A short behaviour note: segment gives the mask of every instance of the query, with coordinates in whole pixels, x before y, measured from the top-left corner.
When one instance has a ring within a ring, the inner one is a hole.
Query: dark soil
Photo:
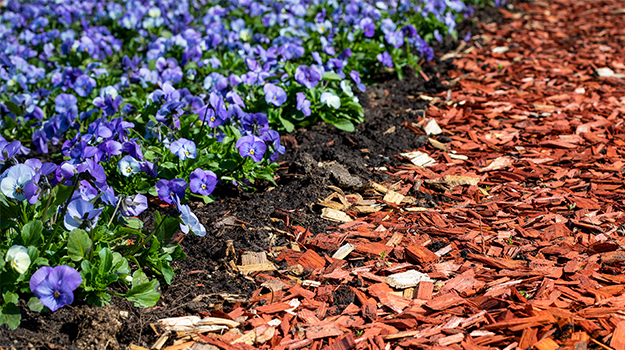
[[[307,228],[314,234],[325,232],[330,223],[320,218],[319,212],[313,204],[332,193],[328,186],[362,185],[369,181],[384,181],[387,177],[379,168],[399,165],[407,162],[398,157],[399,153],[416,150],[426,144],[427,137],[416,134],[401,125],[406,122],[418,122],[428,103],[417,97],[422,94],[432,96],[448,88],[443,84],[447,71],[452,68],[452,60],[440,61],[441,55],[455,49],[458,43],[448,39],[434,47],[437,57],[433,63],[425,63],[422,70],[430,80],[426,81],[411,69],[406,70],[404,80],[388,77],[358,96],[365,109],[366,122],[358,126],[355,132],[344,132],[324,124],[297,131],[283,138],[288,152],[280,159],[282,166],[277,173],[278,187],[265,187],[254,193],[247,193],[233,187],[219,186],[214,193],[216,201],[210,204],[194,203],[193,210],[208,229],[206,237],[183,236],[181,243],[188,258],[173,264],[178,271],[172,285],[161,285],[162,296],[156,307],[140,310],[124,299],[114,298],[112,305],[103,308],[78,305],[64,307],[53,313],[40,314],[29,311],[26,305],[22,305],[23,324],[16,331],[10,331],[4,326],[0,327],[0,348],[9,349],[41,348],[46,349],[123,349],[132,344],[149,347],[158,339],[149,325],[162,318],[189,315],[201,315],[222,307],[227,311],[236,299],[246,300],[257,287],[253,279],[234,273],[228,264],[246,251],[267,251],[273,246],[285,245],[289,238],[280,234],[278,230],[285,231],[287,222]],[[501,15],[495,9],[487,8],[476,12],[475,18],[482,22],[501,22]],[[340,310],[349,304],[355,295],[338,291],[332,296]],[[437,199],[419,192],[410,193],[431,206],[436,205]],[[460,25],[462,34],[470,29],[475,36],[477,31],[472,20],[467,20]],[[334,172],[340,164],[349,172],[347,184]],[[146,225],[151,225],[148,213]]]

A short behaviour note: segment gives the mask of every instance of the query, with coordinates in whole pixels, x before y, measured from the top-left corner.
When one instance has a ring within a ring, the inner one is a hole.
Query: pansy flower
[[[185,193],[187,186],[187,184],[185,180],[181,178],[177,178],[170,181],[163,179],[159,180],[155,185],[159,198],[160,199],[170,204],[175,204],[176,198],[184,198]]]
[[[256,136],[252,135],[248,135],[242,137],[237,141],[236,146],[238,148],[239,152],[242,157],[248,157],[252,158],[255,162],[259,162],[262,160],[267,147],[264,141],[260,138]]]
[[[128,155],[122,158],[118,163],[118,169],[123,176],[128,177],[137,173],[141,170],[141,166],[139,162],[133,157]]]
[[[82,283],[82,276],[73,268],[66,265],[61,265],[53,268],[48,266],[43,266],[32,275],[29,285],[32,292],[42,303],[52,311],[55,311],[60,308],[73,302],[74,298],[73,291]]]
[[[323,92],[320,98],[320,101],[325,104],[329,107],[336,109],[340,108],[341,104],[340,98],[332,93],[330,92]]]
[[[170,148],[171,152],[179,157],[183,161],[187,159],[194,159],[197,154],[197,149],[195,144],[193,141],[183,138],[181,138],[171,143]]]
[[[297,102],[296,109],[300,111],[306,116],[310,116],[311,114],[310,105],[311,107],[311,102],[307,99],[306,98],[305,94],[301,92],[298,92],[296,98],[297,98]]]
[[[297,68],[294,76],[296,81],[310,89],[314,88],[321,79],[322,77],[320,73],[314,69],[307,66],[303,65]]]
[[[266,83],[263,88],[265,95],[265,101],[279,107],[286,101],[287,97],[286,92],[280,87],[270,83]]]
[[[191,192],[202,195],[210,195],[216,186],[217,180],[215,173],[209,170],[208,171],[204,170],[198,168],[191,173],[189,177],[190,181],[190,188]]]

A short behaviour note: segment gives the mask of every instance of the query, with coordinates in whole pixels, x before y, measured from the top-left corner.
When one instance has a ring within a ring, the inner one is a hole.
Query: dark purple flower
[[[75,83],[74,84],[74,89],[79,96],[84,97],[88,96],[92,91],[96,85],[96,81],[92,78],[87,75],[81,75],[81,76],[77,78]]]
[[[120,155],[122,154],[122,145],[118,141],[112,140],[108,140],[108,141],[101,143],[97,148],[102,152],[105,157],[106,161],[108,161],[109,160],[111,156]]]
[[[286,150],[284,146],[280,144],[280,136],[278,132],[274,130],[269,130],[260,137],[265,141],[271,143],[272,146],[275,152],[270,155],[270,161],[275,162],[279,156],[279,154],[284,154]]]
[[[416,28],[413,25],[409,24],[405,26],[401,29],[401,30],[405,37],[410,38],[416,37],[418,33],[417,32]]]
[[[170,204],[175,204],[176,197],[180,198],[184,198],[185,193],[187,186],[187,184],[185,180],[181,178],[177,178],[170,181],[163,179],[159,180],[156,184],[156,189],[158,193],[160,199]]]
[[[135,142],[134,140],[130,140],[123,143],[122,147],[122,151],[127,153],[133,157],[139,160],[143,160],[143,154],[140,145]]]
[[[202,195],[210,195],[216,186],[217,180],[215,173],[211,171],[206,171],[198,168],[191,173],[189,178],[190,180],[190,188],[191,192]]]
[[[97,107],[101,109],[105,112],[106,116],[112,116],[117,112],[119,107],[123,101],[122,97],[118,93],[114,86],[108,86],[100,90],[100,95],[93,100],[93,104]]]
[[[147,161],[143,161],[145,162],[141,162],[141,171],[142,171],[153,178],[156,178],[158,175],[158,171],[157,167],[154,163]]]
[[[249,132],[254,133],[261,134],[269,128],[268,124],[269,122],[267,116],[263,113],[250,113],[241,118],[241,125],[243,129]]]
[[[30,288],[33,293],[42,303],[52,311],[55,311],[60,308],[73,302],[74,298],[73,291],[82,283],[82,276],[73,268],[66,265],[61,265],[56,267],[43,266],[33,274],[30,280]]]
[[[286,92],[282,88],[270,83],[266,83],[263,88],[265,95],[265,99],[267,103],[270,103],[276,106],[280,106],[286,101],[287,97]]]
[[[393,67],[393,62],[390,54],[386,51],[381,54],[379,54],[376,56],[379,62],[388,67],[391,68]]]
[[[240,155],[243,157],[250,157],[256,162],[260,162],[263,158],[264,154],[266,150],[266,144],[261,138],[251,135],[241,137],[237,142],[236,146],[239,150]]]
[[[301,92],[298,92],[297,95],[297,107],[296,105],[297,110],[301,111],[305,116],[310,116],[311,112],[310,108],[311,102],[307,99],[306,98],[305,94]]]
[[[133,196],[126,196],[121,202],[120,210],[122,215],[128,217],[135,217],[140,215],[148,207],[147,198],[141,194],[137,194]]]
[[[317,71],[307,66],[303,65],[297,68],[295,74],[295,80],[299,83],[305,86],[310,89],[310,88],[314,88],[321,79],[322,78],[321,74]]]

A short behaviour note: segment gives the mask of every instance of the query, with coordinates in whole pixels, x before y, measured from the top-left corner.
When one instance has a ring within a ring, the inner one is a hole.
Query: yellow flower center
[[[15,192],[19,194],[23,192],[21,191],[23,191],[21,187],[17,186],[19,187],[16,187]]]
[[[132,171],[131,168],[127,168],[126,171],[128,173],[130,173]]]
[[[273,100],[277,100],[277,97],[274,96]]]
[[[210,119],[213,123],[215,121],[215,117],[211,117]]]
[[[60,296],[60,293],[57,291],[54,292],[54,297],[57,298]]]
[[[253,153],[255,153],[253,149],[251,151],[250,149],[250,154],[253,155],[255,154]]]
[[[202,189],[206,189],[206,185],[204,184],[202,184]]]
[[[190,154],[187,150],[185,153],[188,157]]]

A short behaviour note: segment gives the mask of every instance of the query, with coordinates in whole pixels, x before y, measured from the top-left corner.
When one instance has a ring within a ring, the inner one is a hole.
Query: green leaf
[[[30,310],[34,312],[41,312],[44,306],[38,298],[33,296],[33,297],[30,298],[27,304]]]
[[[20,325],[21,319],[21,313],[19,308],[16,304],[12,303],[8,303],[3,308],[2,312],[6,317],[6,322],[11,330],[16,329]]]
[[[350,132],[353,132],[355,129],[354,124],[351,122],[345,119],[338,119],[338,120],[332,123],[336,128],[342,130]]]
[[[79,229],[75,229],[69,233],[68,242],[68,256],[74,261],[79,261],[84,258],[91,248],[92,242],[88,235],[86,231]]]
[[[146,275],[141,271],[136,271],[133,275],[132,288],[127,292],[125,296],[129,301],[133,301],[139,307],[150,307],[155,306],[160,297],[160,294],[158,290],[159,284],[157,280],[148,281]]]
[[[19,298],[18,294],[8,291],[4,293],[3,292],[2,298],[3,296],[4,303],[8,304],[9,303],[17,304],[19,299]]]
[[[99,273],[102,277],[103,276],[108,273],[109,273],[113,265],[113,255],[110,249],[111,248],[105,248],[100,250],[99,255],[101,260],[100,262],[99,269]]]
[[[135,218],[125,218],[124,221],[125,225],[130,228],[136,229],[140,229],[144,227],[143,226],[144,224],[142,220]]]
[[[16,104],[15,103],[10,101],[7,101],[4,103],[9,110],[14,114],[17,116],[21,116],[22,115],[22,111],[20,107]]]
[[[290,133],[290,132],[294,131],[295,127],[294,124],[285,118],[283,118],[280,114],[279,119],[280,121],[284,127],[286,131]]]
[[[167,284],[171,284],[174,276],[174,272],[169,263],[163,260],[162,264],[161,271],[165,280]]]
[[[30,222],[23,226],[21,234],[22,241],[24,246],[37,246],[41,239],[41,235],[43,231],[43,224],[40,220],[36,220]]]
[[[340,81],[342,80],[340,76],[337,74],[333,72],[326,72],[325,74],[324,72],[323,79],[325,80],[336,81]]]
[[[115,252],[113,254],[113,268],[114,272],[121,274],[126,275],[130,274],[130,270],[128,262],[129,261],[120,254],[121,253]]]

